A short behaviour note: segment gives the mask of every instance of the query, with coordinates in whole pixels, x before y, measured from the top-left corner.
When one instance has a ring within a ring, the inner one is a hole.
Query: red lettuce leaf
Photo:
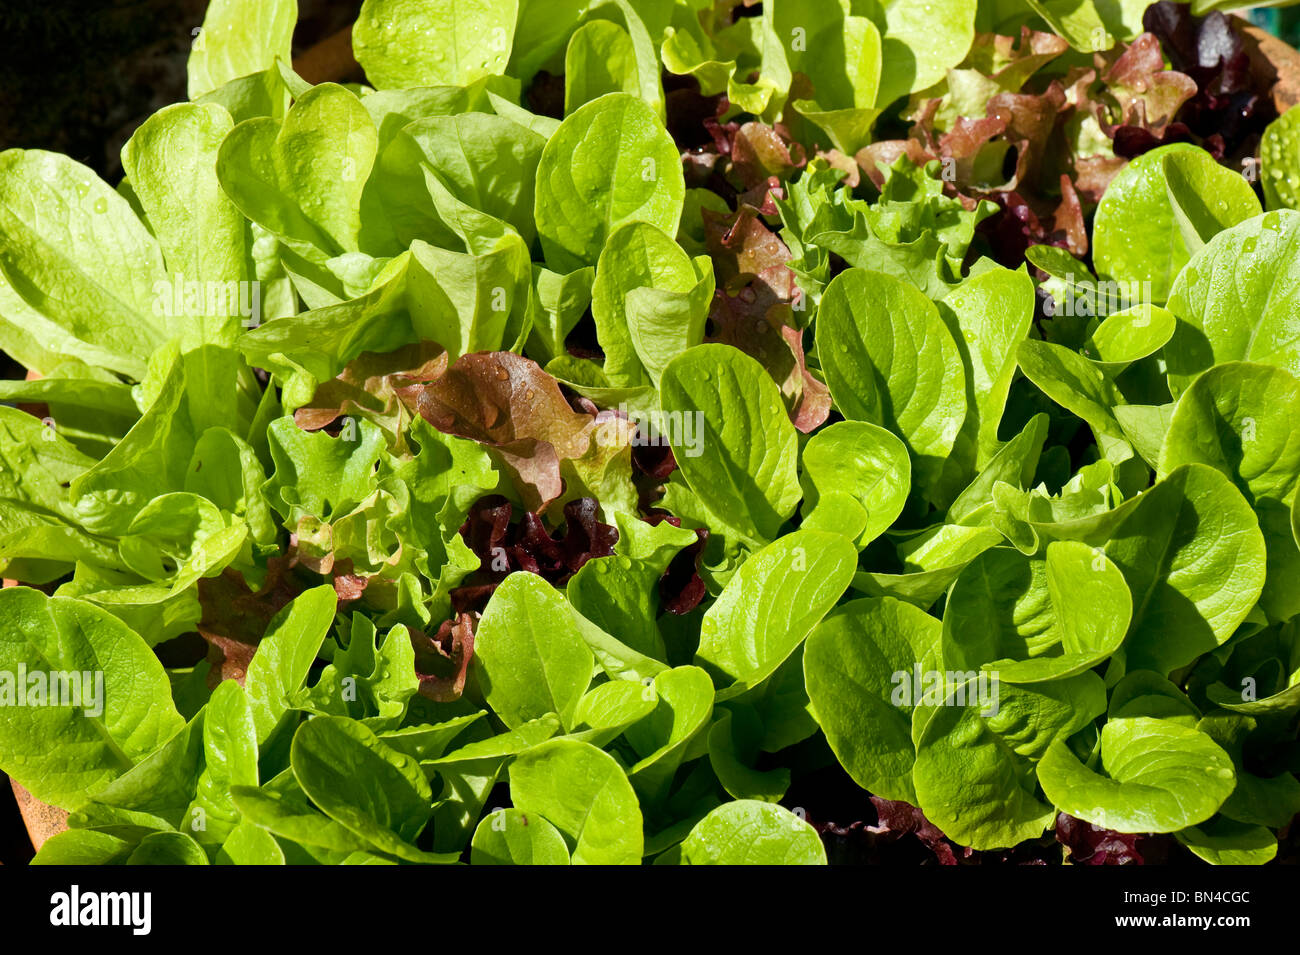
[[[412,630],[410,636],[415,655],[415,668],[419,681],[419,693],[436,702],[453,702],[461,697],[472,658],[478,615],[461,611],[453,620],[444,621],[432,637],[419,630]]]
[[[564,525],[551,534],[536,513],[527,510],[513,523],[514,506],[501,495],[489,495],[474,503],[460,531],[462,539],[479,558],[480,566],[449,594],[456,612],[482,611],[496,588],[509,574],[520,570],[537,574],[555,586],[561,586],[591,558],[611,555],[618,536],[617,529],[598,520],[598,505],[594,499],[586,498],[569,501],[563,507]]]

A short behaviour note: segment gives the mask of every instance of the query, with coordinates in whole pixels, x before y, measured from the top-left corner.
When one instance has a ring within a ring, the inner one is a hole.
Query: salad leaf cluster
[[[1208,863],[1266,863],[1300,807],[1300,204],[1297,110],[1267,123],[1244,176],[1229,145],[1175,130],[1181,110],[1231,71],[1231,58],[1169,70],[1154,24],[1169,4],[671,0],[365,0],[352,39],[368,84],[305,83],[289,65],[295,3],[214,0],[189,63],[189,101],[160,110],[123,147],[124,179],[114,188],[70,158],[33,149],[0,152],[0,347],[35,374],[1,384],[0,562],[17,586],[0,592],[0,769],[71,818],[37,863],[302,864],[825,864],[827,813],[800,781],[828,769],[852,780],[883,826],[908,826],[939,851],[1009,849],[1048,833],[1128,858],[1136,834],[1165,834]],[[1015,256],[996,242],[1021,194],[1055,177],[1067,239],[1026,228]],[[18,674],[103,674],[103,706],[29,699]]]

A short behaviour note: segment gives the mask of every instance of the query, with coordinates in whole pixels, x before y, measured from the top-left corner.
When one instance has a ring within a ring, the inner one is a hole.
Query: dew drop
[[[99,197],[92,206],[95,213],[104,214],[107,210],[108,206],[107,201],[104,197]]]

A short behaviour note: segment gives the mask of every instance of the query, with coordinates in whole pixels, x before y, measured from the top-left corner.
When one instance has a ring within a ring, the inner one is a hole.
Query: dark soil
[[[158,109],[186,98],[186,62],[194,31],[201,25],[208,0],[0,0],[0,37],[4,38],[5,57],[0,58],[0,148],[39,148],[65,153],[85,164],[113,184],[121,177],[120,150],[137,126]],[[361,0],[301,0],[294,46],[295,55],[355,20]]]

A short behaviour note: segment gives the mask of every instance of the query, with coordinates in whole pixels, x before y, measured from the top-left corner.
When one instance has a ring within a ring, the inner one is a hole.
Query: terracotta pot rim
[[[10,777],[9,782],[27,833],[34,850],[39,852],[43,844],[50,838],[68,829],[68,811],[50,805],[38,799],[17,781]]]

